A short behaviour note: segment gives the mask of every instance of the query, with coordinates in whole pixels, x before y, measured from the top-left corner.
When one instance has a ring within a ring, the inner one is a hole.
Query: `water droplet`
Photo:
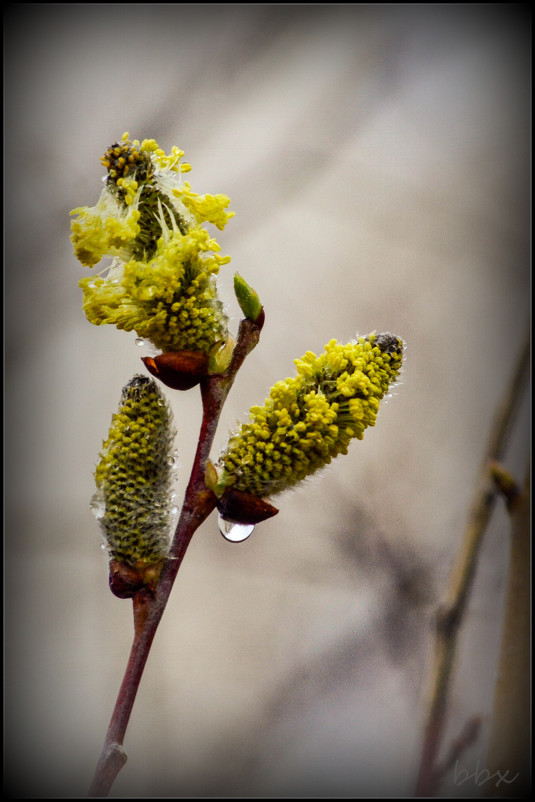
[[[135,344],[139,347],[143,347],[145,344],[145,340],[142,338],[138,337],[137,339],[136,337]]]
[[[174,515],[176,515],[178,512],[178,508],[177,506],[173,506],[171,510],[171,514]]]
[[[250,536],[254,529],[254,524],[243,524],[223,519],[223,517],[219,515],[218,523],[220,531],[224,538],[230,542],[242,542]]]
[[[93,496],[90,503],[90,510],[97,520],[99,520],[103,518],[105,514],[106,510],[105,502],[103,494],[101,492],[97,491]]]

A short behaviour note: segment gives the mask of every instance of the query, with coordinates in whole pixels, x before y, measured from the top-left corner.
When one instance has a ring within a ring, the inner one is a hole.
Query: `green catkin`
[[[133,378],[123,390],[118,412],[113,415],[108,437],[103,446],[95,474],[97,490],[92,505],[100,510],[100,523],[111,558],[132,567],[140,562],[147,564],[158,563],[167,556],[171,516],[171,492],[174,460],[172,454],[174,435],[169,408],[158,386],[152,379],[139,375]]]

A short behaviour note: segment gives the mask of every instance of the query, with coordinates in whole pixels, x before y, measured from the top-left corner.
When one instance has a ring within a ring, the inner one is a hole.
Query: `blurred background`
[[[155,138],[166,151],[178,144],[194,168],[188,177],[195,192],[229,194],[236,215],[216,238],[233,261],[220,272],[220,292],[237,329],[240,313],[231,288],[234,270],[256,288],[266,310],[261,343],[243,366],[224,410],[213,457],[251,405],[262,402],[274,382],[294,373],[293,359],[336,338],[343,342],[372,331],[392,331],[408,343],[402,380],[379,414],[377,426],[323,474],[276,500],[281,512],[240,545],[222,539],[214,515],[195,533],[151,653],[125,742],[129,759],[111,791],[114,797],[261,797],[412,796],[419,754],[433,636],[433,618],[460,543],[495,409],[504,394],[530,315],[530,20],[523,5],[408,5],[12,4],[5,7],[6,619],[6,765],[13,797],[84,797],[91,779],[131,646],[131,604],[111,596],[98,527],[89,510],[96,460],[124,384],[143,367],[134,335],[86,322],[77,280],[88,274],[71,253],[69,210],[99,199],[102,152],[122,135]],[[456,666],[447,738],[455,738],[471,715],[483,716],[481,737],[463,757],[463,768],[484,765],[507,563],[508,521],[500,506],[487,533]],[[178,499],[184,492],[201,421],[198,391],[168,394],[179,433]],[[529,446],[528,403],[517,423],[507,466],[523,477]],[[453,775],[440,790],[446,796],[477,795],[479,788],[455,785]]]

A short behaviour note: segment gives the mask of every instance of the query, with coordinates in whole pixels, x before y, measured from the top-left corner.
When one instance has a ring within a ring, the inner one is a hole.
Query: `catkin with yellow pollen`
[[[111,324],[122,330],[133,331],[165,353],[185,351],[207,353],[228,339],[227,319],[217,293],[216,278],[221,266],[229,262],[231,258],[221,256],[219,245],[203,226],[210,223],[221,230],[234,213],[226,210],[230,202],[226,195],[198,195],[182,179],[182,174],[190,170],[190,165],[182,162],[183,152],[174,146],[168,155],[151,139],[130,141],[126,133],[121,141],[109,147],[101,160],[108,172],[100,199],[95,207],[79,207],[72,212],[71,237],[75,253],[82,264],[92,267],[108,256],[114,261],[98,275],[81,279],[80,285],[84,292],[83,309],[89,321],[96,325]]]
[[[215,492],[221,497],[230,490],[263,498],[272,496],[292,487],[328,464],[339,454],[346,454],[351,440],[363,438],[366,428],[375,424],[380,402],[398,377],[402,362],[403,344],[400,338],[391,334],[371,334],[347,345],[331,339],[320,356],[309,352],[296,361],[297,375],[275,384],[263,406],[251,407],[249,421],[241,425],[217,464],[211,483]]]

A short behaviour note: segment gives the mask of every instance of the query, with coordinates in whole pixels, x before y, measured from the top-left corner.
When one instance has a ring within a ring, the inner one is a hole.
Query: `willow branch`
[[[262,322],[256,323],[244,318],[241,322],[235,347],[229,367],[223,374],[209,375],[201,381],[203,415],[197,449],[181,512],[166,562],[155,592],[142,591],[133,598],[135,633],[129,659],[90,789],[89,796],[105,798],[127,758],[122,745],[141,679],[155,634],[165,609],[180,566],[193,535],[216,506],[216,497],[205,485],[206,462],[209,456],[222,408],[238,371],[246,357],[258,343]]]
[[[530,634],[531,591],[530,560],[531,555],[530,532],[530,494],[528,469],[522,490],[510,505],[511,525],[511,548],[502,639],[487,762],[488,768],[492,775],[508,772],[508,781],[497,785],[493,795],[501,797],[529,797],[531,789],[531,772],[530,715],[531,709],[530,686],[531,674],[530,657],[531,653]]]
[[[529,338],[527,338],[521,352],[505,396],[497,412],[480,472],[460,552],[453,569],[446,598],[438,611],[429,708],[426,720],[416,791],[416,796],[428,796],[433,793],[440,779],[437,760],[445,724],[449,687],[458,636],[475,576],[477,563],[482,543],[499,491],[492,477],[491,465],[501,460],[505,452],[515,414],[520,402],[529,364]]]

